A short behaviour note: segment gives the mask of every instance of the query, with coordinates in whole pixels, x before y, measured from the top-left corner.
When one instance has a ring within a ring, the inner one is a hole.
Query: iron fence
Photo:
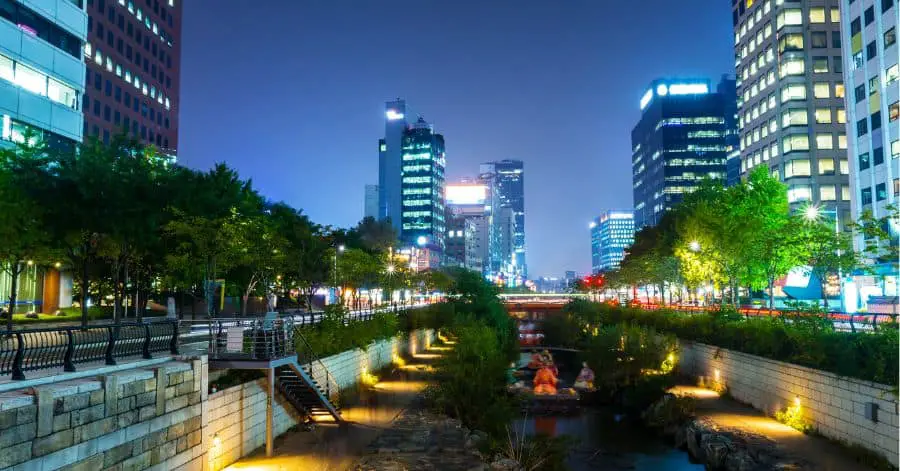
[[[116,365],[116,359],[138,356],[149,360],[153,353],[162,352],[178,353],[178,323],[174,320],[164,320],[97,325],[22,329],[0,333],[0,375],[10,375],[12,380],[25,380],[25,372],[61,368],[66,372],[76,372],[76,365],[102,361],[109,365]]]

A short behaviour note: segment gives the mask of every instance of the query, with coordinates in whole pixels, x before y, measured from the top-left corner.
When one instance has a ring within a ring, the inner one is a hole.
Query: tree
[[[823,304],[826,310],[828,309],[827,296],[825,289],[826,283],[829,276],[839,276],[852,271],[858,265],[858,258],[852,248],[849,236],[846,232],[840,232],[830,225],[816,220],[807,223],[804,235],[804,241],[808,251],[810,273],[819,279]]]
[[[336,278],[339,285],[343,286],[349,289],[353,298],[354,303],[358,308],[359,298],[359,290],[376,280],[382,268],[375,258],[363,250],[355,248],[347,248],[337,256],[336,263],[337,272],[333,274]],[[334,257],[335,250],[330,248],[328,256]]]
[[[7,330],[12,330],[13,320],[18,294],[18,280],[26,265],[26,260],[33,259],[46,250],[47,244],[46,232],[41,220],[42,208],[33,201],[20,185],[16,178],[16,172],[26,171],[27,167],[39,163],[45,151],[44,147],[27,144],[32,140],[27,138],[25,142],[12,149],[0,149],[0,267],[11,276],[8,297]]]
[[[398,234],[389,220],[376,220],[372,217],[367,217],[362,220],[359,223],[352,231],[356,233],[359,239],[362,244],[362,248],[373,254],[386,251],[391,247],[396,247],[398,243]]]

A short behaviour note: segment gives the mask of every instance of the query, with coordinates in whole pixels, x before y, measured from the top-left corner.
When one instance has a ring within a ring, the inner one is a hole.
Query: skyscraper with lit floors
[[[385,103],[385,128],[384,137],[378,141],[379,162],[378,201],[378,220],[389,219],[398,234],[402,232],[401,213],[401,184],[402,146],[403,136],[408,127],[407,116],[407,106],[405,100],[399,98]]]
[[[0,146],[23,141],[27,130],[32,130],[34,138],[55,147],[69,147],[82,140],[82,94],[84,90],[85,64],[82,59],[82,48],[87,32],[87,16],[81,1],[65,0],[50,0],[39,2],[20,2],[4,0],[0,3],[0,120]]]
[[[840,0],[738,0],[732,3],[738,100],[738,123],[741,141],[741,170],[744,175],[762,165],[787,185],[789,202],[793,211],[814,204],[845,221],[849,218],[850,200],[845,121],[842,49]]]
[[[847,90],[846,103],[849,167],[849,180],[852,218],[856,221],[866,210],[878,218],[886,216],[888,206],[897,204],[900,193],[900,103],[897,98],[900,93],[900,47],[897,43],[897,27],[900,22],[900,6],[896,0],[842,0],[840,4],[844,50],[843,59],[844,78]],[[879,279],[892,278],[893,283],[884,282],[885,286],[877,286],[874,293],[897,295],[897,260],[874,267]],[[887,224],[886,228],[893,236],[893,244],[898,243],[898,228],[896,224]],[[859,235],[854,242],[857,252],[865,246]]]
[[[401,226],[400,237],[405,244],[427,249],[432,253],[442,254],[444,249],[446,224],[445,215],[445,151],[443,136],[434,132],[432,126],[420,117],[414,125],[403,133],[401,151],[402,155],[401,180]]]
[[[629,210],[611,210],[603,213],[590,224],[592,257],[592,273],[597,274],[617,269],[625,255],[625,251],[634,241],[634,212]]]

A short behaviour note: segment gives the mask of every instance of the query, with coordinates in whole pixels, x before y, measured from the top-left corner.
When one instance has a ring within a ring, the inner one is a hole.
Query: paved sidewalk
[[[871,468],[858,463],[840,446],[823,438],[804,434],[765,415],[759,411],[729,398],[721,397],[712,390],[691,386],[676,386],[670,392],[680,396],[691,396],[697,400],[697,418],[709,421],[721,428],[731,430],[768,441],[773,447],[786,456],[796,459],[808,465],[808,469],[827,471],[845,471],[870,470]]]

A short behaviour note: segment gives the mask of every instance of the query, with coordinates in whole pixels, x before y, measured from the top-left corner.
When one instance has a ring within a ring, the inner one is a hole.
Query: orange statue
[[[551,365],[544,364],[536,373],[533,381],[535,394],[555,395],[557,391],[556,385],[558,380],[549,366]]]

